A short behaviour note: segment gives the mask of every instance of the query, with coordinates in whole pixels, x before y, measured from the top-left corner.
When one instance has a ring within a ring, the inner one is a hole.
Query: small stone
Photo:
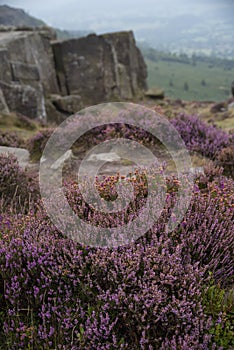
[[[163,99],[165,95],[164,94],[164,90],[159,88],[152,88],[150,89],[145,92],[145,96],[155,99]]]
[[[71,114],[79,112],[83,107],[83,102],[82,104],[81,96],[77,95],[61,96],[57,95],[53,95],[51,99],[53,104],[58,111],[62,113]]]
[[[87,161],[98,161],[113,162],[118,161],[122,158],[119,155],[113,152],[107,152],[109,153],[104,153],[92,154],[88,157]]]
[[[30,158],[29,151],[23,148],[9,147],[4,146],[0,146],[0,154],[5,154],[5,155],[9,154],[9,153],[14,155],[17,159],[20,167],[22,167],[24,170],[29,164],[29,160]]]

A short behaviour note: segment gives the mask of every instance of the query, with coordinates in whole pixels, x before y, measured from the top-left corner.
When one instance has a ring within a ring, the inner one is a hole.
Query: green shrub
[[[215,284],[214,280],[211,277],[210,284],[204,292],[203,299],[203,304],[207,315],[211,316],[212,320],[212,326],[209,332],[213,337],[215,342],[218,347],[222,347],[224,349],[234,349],[234,289],[230,289],[228,292],[220,287],[220,285]]]

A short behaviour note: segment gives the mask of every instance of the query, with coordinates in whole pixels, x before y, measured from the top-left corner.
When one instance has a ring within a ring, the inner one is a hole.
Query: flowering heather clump
[[[218,165],[223,167],[224,169],[224,173],[226,176],[230,176],[234,177],[234,144],[229,147],[224,148],[218,153],[217,158],[217,163]]]
[[[90,144],[90,140],[92,140],[92,144],[93,146],[105,141],[114,139],[123,138],[135,141],[135,140],[148,146],[156,143],[157,145],[160,144],[159,140],[151,134],[145,130],[139,127],[123,123],[115,123],[108,125],[104,125],[93,128],[91,131],[87,132],[83,135],[73,144],[72,148],[74,154],[78,153],[83,150],[85,145]],[[78,121],[76,126],[79,131],[79,125],[80,121]]]
[[[137,169],[132,177],[126,178],[118,174],[115,176],[106,176],[100,179],[97,177],[95,182],[95,186],[101,198],[105,199],[109,204],[117,198],[118,194],[116,190],[116,186],[119,181],[124,181],[133,186],[134,196],[134,200],[127,205],[125,210],[120,210],[115,213],[101,213],[96,214],[94,208],[86,203],[83,198],[82,193],[78,184],[70,181],[65,184],[66,194],[69,204],[75,213],[81,218],[85,218],[96,226],[109,227],[117,226],[125,224],[129,220],[134,220],[139,213],[140,208],[142,208],[145,203],[145,197],[147,197],[147,183],[144,178],[144,175],[139,173]],[[128,189],[126,189],[125,195],[127,196]],[[84,186],[88,187],[88,181]],[[92,193],[92,188],[90,190]]]
[[[167,181],[167,198],[164,214],[149,232],[134,243],[118,248],[94,248],[82,246],[61,235],[50,222],[43,209],[38,208],[37,213],[17,216],[5,213],[0,218],[0,327],[0,339],[4,349],[63,349],[67,350],[106,349],[163,349],[217,349],[224,344],[226,349],[232,349],[233,341],[231,324],[233,303],[227,307],[217,304],[219,299],[211,297],[210,275],[223,288],[229,288],[234,282],[234,270],[233,251],[234,247],[233,226],[233,180],[225,178],[218,170],[210,169],[203,175],[198,176],[195,184],[194,193],[189,209],[183,220],[173,232],[167,232],[164,221],[173,203],[171,199],[176,193],[179,183],[175,178]],[[113,186],[118,176],[109,183],[106,179],[96,184],[104,198],[112,200]],[[70,200],[77,209],[82,205],[82,199],[77,191],[77,185],[70,183],[67,187]],[[141,177],[135,185],[136,193],[144,194],[139,198],[139,205],[144,201],[145,184]],[[85,212],[80,209],[79,214],[86,220]]]
[[[132,242],[120,247],[98,248],[71,240],[74,228],[68,217],[69,226],[64,234],[55,227],[37,196],[33,207],[28,206],[26,211],[19,204],[19,197],[33,192],[26,172],[21,169],[13,156],[0,156],[0,188],[2,199],[9,206],[0,214],[0,350],[34,349],[87,350],[171,350],[193,350],[234,349],[233,313],[234,303],[231,292],[234,284],[234,213],[234,180],[224,176],[221,169],[210,165],[204,168],[204,174],[196,175],[192,197],[187,211],[178,225],[171,232],[167,228],[167,223],[172,213],[183,178],[168,175],[161,183],[159,175],[163,175],[163,168],[153,170],[150,174],[139,169],[125,177],[120,175],[97,178],[94,185],[103,202],[107,200],[111,207],[118,196],[117,187],[120,181],[131,185],[133,196],[129,202],[129,186],[122,190],[123,201],[126,205],[122,211],[104,213],[87,204],[77,183],[71,180],[64,182],[64,192],[71,207],[79,218],[90,224],[87,235],[94,240],[98,228],[120,227],[136,218],[146,204],[148,193],[148,180],[150,180],[153,197],[157,196],[154,205],[147,207],[147,214],[156,216],[161,199],[163,204],[159,217],[150,229]],[[214,159],[225,147],[230,147],[230,136],[218,129],[206,125],[195,117],[190,116],[173,121],[188,147]],[[45,130],[31,139],[31,155],[39,159],[52,130]],[[122,132],[118,130],[121,125],[111,125],[98,135],[94,143]],[[144,141],[147,133],[124,125],[124,135],[131,139],[137,131]],[[80,185],[85,187],[88,196],[93,194],[87,178]],[[54,206],[49,187],[48,198]],[[149,136],[148,143],[156,141]],[[136,225],[144,224],[144,219]],[[76,226],[77,234],[82,234]]]
[[[26,173],[19,165],[17,159],[14,155],[10,154],[8,155],[0,154],[0,192],[1,210],[9,210],[9,207],[13,208],[19,211],[28,206],[30,201],[34,199],[38,196],[37,191],[37,187],[32,178],[29,177]]]
[[[0,192],[2,196],[6,196],[13,197],[18,188],[24,181],[23,177],[25,177],[23,170],[19,167],[17,159],[14,155],[11,154],[7,155],[1,154],[0,157]]]
[[[22,147],[24,146],[24,142],[15,132],[9,131],[0,130],[0,146],[15,147]]]
[[[83,249],[67,239],[61,238],[46,225],[40,226],[38,221],[44,218],[21,217],[13,222],[3,216],[1,220],[1,227],[5,232],[0,245],[0,254],[1,276],[0,280],[1,310],[4,322],[1,338],[10,349],[26,348],[30,346],[35,348],[88,349],[143,349],[147,347],[154,349],[167,349],[167,342],[183,342],[187,347],[201,349],[211,342],[208,332],[210,322],[204,313],[201,301],[201,290],[202,273],[196,265],[184,264],[181,247],[171,247],[170,240],[163,242],[160,238],[151,246],[134,245],[126,248],[110,250],[92,249]]]
[[[181,136],[187,148],[192,151],[195,151],[209,158],[214,159],[217,155],[224,147],[228,147],[231,143],[233,139],[231,135],[220,129],[212,125],[209,125],[200,119],[196,116],[192,115],[180,115],[179,117],[175,118],[170,121],[177,130]]]
[[[203,121],[198,117],[194,115],[183,115],[185,114],[177,116],[179,117],[169,120],[181,136],[187,148],[191,151],[197,152],[204,156],[214,160],[223,148],[231,147],[233,144],[234,138],[232,134],[231,135],[213,125],[210,125]],[[112,124],[94,128],[92,131],[85,134],[73,145],[73,150],[75,154],[78,152],[92,139],[93,146],[101,142],[114,138],[119,138],[123,137],[130,140],[135,140],[154,150],[158,151],[160,146],[163,147],[159,140],[152,134],[146,131],[146,129],[123,123],[118,124]],[[149,129],[154,126],[149,121],[146,125]],[[164,139],[167,132],[168,131],[163,129]],[[168,134],[168,140],[174,135]],[[82,121],[78,121],[76,127],[79,128],[79,123]]]
[[[207,182],[207,187],[204,187],[204,175],[201,175],[201,178],[196,180],[194,195],[184,219],[176,231],[173,241],[184,245],[184,253],[192,264],[197,263],[204,268],[205,275],[208,276],[209,272],[213,274],[215,281],[223,286],[229,286],[234,284],[234,258],[233,254],[234,248],[234,200],[234,181],[223,176],[217,177],[211,182]],[[199,188],[201,183],[201,189]]]

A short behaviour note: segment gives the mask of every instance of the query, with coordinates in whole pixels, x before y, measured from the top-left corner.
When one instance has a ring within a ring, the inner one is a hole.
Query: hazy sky
[[[151,27],[152,25],[152,18],[165,17],[171,17],[177,14],[184,14],[188,13],[198,15],[203,15],[211,11],[215,3],[217,12],[217,5],[223,8],[219,16],[225,16],[225,4],[230,3],[234,4],[234,0],[142,0],[34,0],[0,0],[0,4],[5,4],[19,8],[22,8],[31,15],[43,20],[49,25],[63,29],[80,29],[91,30],[99,33],[111,30],[138,29],[142,22],[146,22],[147,18],[151,19]]]

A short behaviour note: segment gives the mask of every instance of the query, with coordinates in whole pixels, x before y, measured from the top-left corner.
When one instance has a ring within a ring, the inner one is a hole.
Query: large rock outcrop
[[[32,118],[38,117],[45,118],[46,114],[44,100],[45,96],[51,93],[58,93],[58,88],[52,50],[50,42],[54,38],[54,34],[51,29],[43,28],[36,30],[26,30],[10,28],[8,31],[5,27],[0,33],[0,57],[1,61],[0,70],[0,85],[8,105],[9,109],[22,113]],[[29,106],[28,103],[33,104],[33,109]]]
[[[116,99],[131,99],[141,93],[146,87],[147,70],[142,56],[136,45],[132,31],[128,32],[123,32],[100,35],[91,34],[83,38],[52,42],[58,80],[60,89],[62,95],[79,94],[85,103],[96,103]]]
[[[142,55],[136,45],[132,31],[98,35],[92,34],[82,38],[57,41],[54,30],[48,27],[28,28],[0,27],[0,111],[6,113],[10,111],[18,112],[32,118],[39,118],[57,123],[86,106],[99,103],[116,100],[129,100],[143,95],[146,85],[147,70]]]

